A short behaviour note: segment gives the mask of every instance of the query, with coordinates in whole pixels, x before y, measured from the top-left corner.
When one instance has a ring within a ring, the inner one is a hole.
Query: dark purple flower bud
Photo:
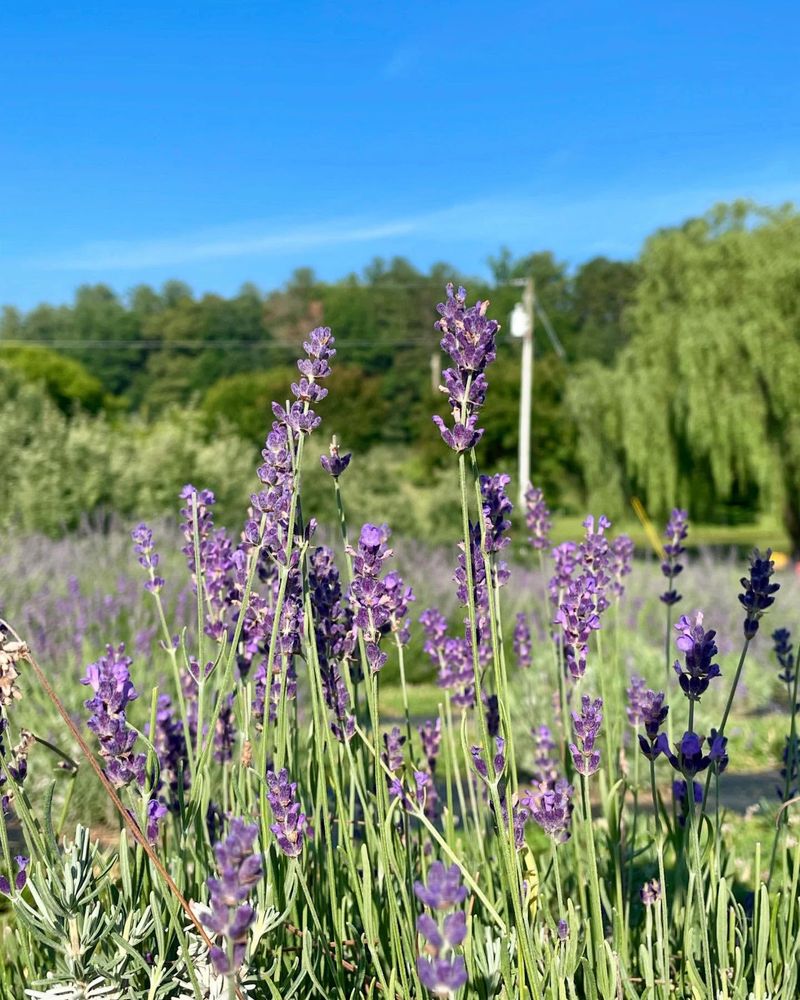
[[[685,780],[675,780],[672,787],[674,801],[680,806],[679,824],[683,827],[694,805],[701,804],[703,800],[703,788],[699,782],[692,780],[692,804],[689,800],[688,785]]]
[[[664,692],[657,693],[649,689],[645,689],[640,696],[640,709],[641,721],[644,725],[646,735],[639,734],[639,744],[642,752],[648,760],[655,760],[662,751],[659,741],[659,731],[667,717],[670,708],[664,704]]]
[[[499,702],[496,694],[489,695],[484,693],[482,697],[485,705],[486,724],[489,737],[495,738],[499,736],[500,728],[500,721]]]
[[[774,594],[781,588],[779,583],[770,583],[770,579],[774,572],[774,563],[771,558],[772,552],[770,548],[763,554],[756,548],[751,555],[749,577],[742,578],[740,582],[745,592],[739,596],[739,600],[746,611],[744,626],[744,634],[747,639],[752,639],[758,631],[760,619],[764,613],[774,602]]]
[[[500,736],[495,737],[496,752],[492,762],[494,774],[492,780],[498,778],[502,773],[505,767],[505,740]],[[489,780],[487,763],[484,758],[482,748],[474,745],[471,749],[471,754],[475,768],[479,775],[485,779]]]
[[[640,890],[640,897],[645,906],[651,906],[660,900],[662,894],[661,889],[661,885],[657,879],[653,879],[644,883]]]
[[[795,677],[795,660],[790,630],[784,628],[774,630],[772,634],[774,646],[773,650],[778,661],[781,671],[777,677],[789,687],[793,684]]]
[[[783,780],[783,785],[776,788],[778,797],[783,803],[798,796],[798,777],[800,773],[800,736],[794,734],[786,737],[785,744],[782,754],[782,761],[783,765],[780,771],[780,775]]]
[[[718,651],[715,639],[716,631],[703,629],[703,613],[698,611],[693,624],[685,615],[681,617],[674,627],[680,633],[676,643],[679,650],[685,654],[685,669],[676,661],[673,667],[679,678],[680,686],[690,701],[698,701],[709,685],[710,680],[721,675],[719,666],[712,662]]]
[[[569,927],[567,921],[562,918],[557,922],[557,933],[560,941],[566,941],[569,935]]]
[[[674,508],[666,528],[665,535],[667,543],[664,547],[664,561],[661,567],[663,575],[668,578],[668,589],[661,595],[660,600],[668,606],[672,606],[680,600],[682,595],[677,592],[673,585],[675,579],[682,571],[683,567],[679,560],[685,550],[681,543],[686,539],[688,532],[688,515],[686,511],[679,508]]]
[[[268,798],[274,821],[270,828],[276,838],[279,848],[289,857],[299,857],[302,852],[304,838],[314,836],[305,814],[301,812],[301,807],[297,799],[297,784],[290,781],[288,771],[284,768],[277,775],[272,771],[267,772]]]
[[[168,811],[165,805],[155,798],[148,801],[147,808],[146,834],[151,846],[157,843],[161,823]]]
[[[19,855],[14,858],[17,871],[14,880],[14,888],[17,892],[21,892],[24,888],[27,882],[27,867],[29,863],[29,858]],[[0,876],[0,892],[7,896],[11,896],[12,890],[8,876]]]
[[[600,752],[594,747],[599,733],[602,721],[602,698],[593,700],[587,695],[582,695],[582,708],[580,714],[573,712],[572,717],[577,742],[569,744],[574,765],[579,774],[586,776],[593,774],[599,769],[600,761]]]
[[[518,612],[516,616],[514,632],[513,633],[513,648],[517,663],[520,668],[526,669],[530,667],[532,663],[532,650],[531,633],[526,614],[523,612]]]
[[[337,480],[348,467],[352,457],[350,453],[343,455],[340,454],[338,442],[335,436],[331,440],[329,448],[330,456],[320,456],[320,462],[323,469],[332,477]]]
[[[528,540],[534,549],[541,550],[550,545],[549,536],[552,526],[550,518],[550,512],[544,500],[543,491],[539,488],[528,484],[525,494],[525,501],[526,509],[525,513],[526,523],[529,534]]]
[[[245,954],[249,930],[255,918],[255,910],[246,900],[262,876],[262,855],[252,852],[259,832],[257,825],[248,826],[242,819],[236,818],[231,821],[229,837],[223,842],[217,843],[214,848],[219,877],[207,879],[210,896],[209,910],[201,914],[201,920],[209,932],[224,939],[224,947],[216,946],[209,952],[218,975],[234,975],[241,966]]]

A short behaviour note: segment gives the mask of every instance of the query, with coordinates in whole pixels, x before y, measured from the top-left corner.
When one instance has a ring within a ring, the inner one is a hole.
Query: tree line
[[[521,293],[514,280],[533,277],[538,301],[565,351],[561,358],[537,323],[533,449],[533,469],[555,505],[580,510],[588,499],[617,514],[636,493],[658,517],[678,502],[706,520],[748,519],[763,510],[780,510],[795,547],[800,549],[800,240],[800,219],[793,209],[770,210],[739,202],[652,235],[635,261],[594,258],[572,270],[548,251],[516,257],[506,250],[489,259],[492,281],[476,279],[443,262],[421,272],[405,259],[375,260],[360,273],[325,283],[309,269],[297,269],[283,288],[266,293],[247,283],[233,296],[195,295],[185,283],[170,280],[158,290],[142,284],[123,297],[104,285],[81,286],[70,305],[40,305],[26,313],[7,305],[0,316],[0,362],[43,384],[62,410],[157,419],[171,404],[193,402],[209,428],[221,423],[256,445],[271,419],[270,401],[284,395],[303,335],[320,323],[334,328],[340,355],[329,397],[320,407],[327,430],[361,453],[379,444],[413,449],[423,471],[442,459],[429,415],[445,402],[433,389],[438,352],[434,307],[447,281],[464,282],[472,297],[490,297],[492,313],[503,323],[486,411],[485,459],[489,467],[513,467],[516,455],[519,346],[508,334],[507,317]]]

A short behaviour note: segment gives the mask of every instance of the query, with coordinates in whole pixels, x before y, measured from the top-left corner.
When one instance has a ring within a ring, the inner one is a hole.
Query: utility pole
[[[526,490],[530,477],[532,395],[534,360],[534,344],[533,340],[535,308],[535,290],[533,277],[525,279],[522,303],[518,303],[513,310],[511,320],[511,335],[522,340],[520,383],[519,433],[518,458],[518,499],[520,507],[524,506]]]

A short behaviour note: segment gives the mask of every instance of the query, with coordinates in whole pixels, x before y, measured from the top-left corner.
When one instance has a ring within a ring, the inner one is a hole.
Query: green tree
[[[621,494],[635,492],[644,496],[651,511],[663,516],[673,503],[687,504],[695,516],[730,518],[737,509],[745,516],[757,509],[781,509],[795,555],[800,553],[800,214],[789,208],[770,210],[741,202],[719,206],[704,216],[650,237],[640,260],[641,275],[629,314],[631,338],[611,371],[592,366],[570,382],[571,408],[579,425],[587,486],[607,493],[614,483]]]
[[[70,413],[79,408],[91,413],[99,411],[103,405],[104,399],[103,387],[99,380],[89,373],[81,363],[71,358],[65,357],[52,350],[39,346],[4,346],[0,340],[0,362],[18,373],[27,381],[42,384],[49,396],[63,412]]]

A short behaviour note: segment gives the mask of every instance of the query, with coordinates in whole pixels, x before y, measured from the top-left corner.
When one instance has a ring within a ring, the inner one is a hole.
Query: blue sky
[[[505,243],[518,253],[547,248],[574,264],[593,255],[633,256],[649,231],[707,209],[713,202],[746,195],[768,204],[800,199],[800,8],[794,3],[514,3],[236,2],[30,2],[0,6],[0,301],[27,308],[41,300],[66,301],[78,284],[104,281],[121,290],[178,276],[200,290],[233,291],[247,279],[266,289],[282,284],[296,266],[309,265],[327,279],[358,270],[374,256],[405,255],[420,267],[445,259],[472,273],[486,273],[486,258]]]

